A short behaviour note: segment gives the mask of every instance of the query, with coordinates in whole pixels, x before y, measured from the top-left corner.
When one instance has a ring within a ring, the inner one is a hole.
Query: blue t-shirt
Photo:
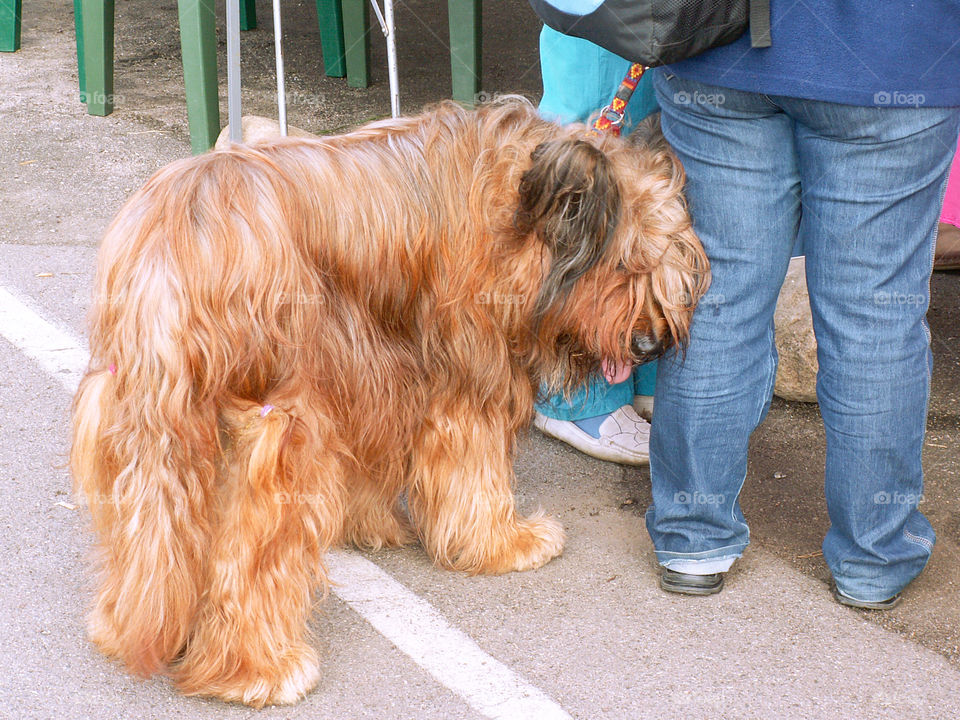
[[[749,31],[733,43],[669,66],[678,76],[740,90],[866,106],[910,107],[915,106],[960,106],[960,0],[871,0],[771,0],[771,48],[751,49]]]

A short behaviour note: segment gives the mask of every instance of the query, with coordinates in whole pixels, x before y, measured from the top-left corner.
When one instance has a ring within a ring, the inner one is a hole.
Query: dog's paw
[[[518,521],[518,535],[514,551],[514,562],[510,570],[522,571],[539,568],[555,557],[561,554],[565,543],[565,533],[560,522],[540,512]]]
[[[304,644],[302,647],[290,652],[284,662],[275,668],[263,669],[260,674],[250,678],[237,697],[225,697],[229,700],[236,700],[255,707],[261,707],[265,705],[287,705],[296,703],[318,683],[320,675],[319,662],[315,650]]]
[[[361,549],[375,551],[384,548],[395,548],[411,544],[416,538],[416,534],[406,516],[398,509],[384,515],[370,513],[360,520],[348,517],[345,523],[344,536],[345,541]]]
[[[91,642],[106,656],[116,658],[121,657],[122,645],[112,621],[101,608],[97,607],[89,615],[87,621],[87,635]]]
[[[255,667],[245,666],[227,678],[200,681],[181,670],[177,683],[181,691],[188,695],[214,696],[229,702],[238,702],[257,708],[267,705],[287,705],[294,704],[304,697],[317,683],[320,677],[319,661],[316,652],[309,645],[301,644],[287,652],[281,661],[273,665]]]
[[[516,522],[512,538],[505,543],[501,551],[486,558],[482,564],[474,571],[486,574],[500,574],[513,571],[523,571],[539,568],[555,557],[561,554],[564,546],[565,536],[562,525],[556,520],[539,512],[527,518],[519,518]]]
[[[137,635],[129,632],[125,635],[120,632],[111,613],[98,606],[88,615],[87,628],[88,639],[105,655],[122,661],[130,673],[142,677],[148,677],[158,672],[162,672],[177,650],[172,647],[173,641],[163,635],[160,628],[154,628],[147,625],[140,628],[141,632]]]

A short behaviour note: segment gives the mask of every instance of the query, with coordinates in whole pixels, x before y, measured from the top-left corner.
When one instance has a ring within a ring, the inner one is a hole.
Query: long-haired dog
[[[417,539],[437,564],[472,574],[534,569],[562,552],[562,526],[540,513],[521,518],[514,508],[512,463],[519,433],[528,426],[538,387],[571,388],[602,367],[638,363],[686,340],[692,311],[708,285],[708,265],[681,198],[682,172],[668,150],[544,122],[527,101],[510,100],[469,112],[449,103],[417,117],[373,123],[349,134],[321,139],[284,139],[216,151],[167,165],[131,197],[109,228],[100,248],[91,329],[91,362],[75,400],[71,467],[87,499],[99,544],[101,578],[88,629],[96,646],[140,675],[169,671],[181,691],[252,704],[293,703],[318,681],[318,657],[305,638],[314,593],[328,585],[323,555],[341,542],[365,548],[396,547]]]

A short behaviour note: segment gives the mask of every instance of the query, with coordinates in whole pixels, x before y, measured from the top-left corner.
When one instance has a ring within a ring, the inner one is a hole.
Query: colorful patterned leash
[[[625,119],[625,109],[632,95],[647,68],[639,63],[634,63],[630,67],[619,87],[611,103],[602,109],[599,116],[593,124],[593,130],[598,133],[607,132],[619,136]]]

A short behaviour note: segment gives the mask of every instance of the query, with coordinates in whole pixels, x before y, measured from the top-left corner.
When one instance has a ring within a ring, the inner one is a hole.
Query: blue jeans
[[[539,108],[542,115],[561,123],[586,122],[590,116],[609,103],[630,66],[630,62],[586,40],[564,35],[544,25],[540,38],[540,52],[544,92]],[[560,420],[577,420],[607,414],[632,403],[634,395],[652,395],[656,376],[656,362],[634,369],[633,378],[612,386],[599,375],[567,401],[562,395],[549,396],[537,405],[537,410],[548,417]],[[626,109],[624,133],[629,133],[635,124],[657,109],[651,81],[645,76],[640,82]]]
[[[749,531],[737,500],[746,476],[748,438],[769,409],[777,363],[772,316],[794,243],[802,242],[819,359],[817,394],[826,433],[825,493],[831,525],[823,544],[824,556],[840,591],[859,600],[880,601],[900,591],[925,567],[935,540],[933,529],[917,507],[923,491],[921,460],[932,363],[926,315],[938,214],[960,122],[960,108],[875,108],[755,94],[706,85],[660,71],[654,77],[665,134],[686,169],[689,206],[712,267],[712,285],[695,312],[687,356],[668,355],[659,364],[650,447],[653,504],[645,517],[659,563],[683,571],[725,571],[749,543]]]

